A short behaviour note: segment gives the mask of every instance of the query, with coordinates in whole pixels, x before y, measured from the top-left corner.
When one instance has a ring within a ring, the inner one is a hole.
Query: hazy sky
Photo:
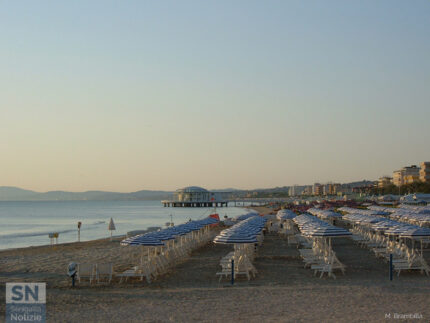
[[[173,189],[188,185],[198,185],[210,188],[257,188],[330,181],[342,182],[377,178],[405,165],[430,159],[430,1],[144,1],[0,1],[0,2],[0,184],[43,191],[57,189],[78,191],[95,189],[121,191],[133,191],[141,189]]]

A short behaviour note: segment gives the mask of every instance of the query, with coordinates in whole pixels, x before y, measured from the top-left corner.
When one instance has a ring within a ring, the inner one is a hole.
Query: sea
[[[113,236],[125,235],[128,231],[145,230],[151,227],[164,227],[171,219],[175,225],[192,220],[202,219],[214,213],[214,208],[179,208],[163,207],[160,201],[31,201],[14,202],[0,201],[0,249],[5,249],[45,245],[50,244],[49,233],[59,232],[58,243],[76,242],[78,238],[77,223],[82,221],[80,240],[85,241],[109,237],[108,224],[112,217],[116,228],[113,232]],[[247,213],[247,209],[236,207],[223,207],[216,210],[221,219],[225,216],[234,217]]]

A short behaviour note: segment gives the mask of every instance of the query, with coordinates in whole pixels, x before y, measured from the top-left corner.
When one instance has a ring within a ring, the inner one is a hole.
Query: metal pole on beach
[[[393,254],[390,254],[389,263],[389,273],[390,281],[394,280],[393,279]]]
[[[82,224],[83,223],[79,221],[77,227],[78,225],[78,242],[80,242],[80,229]]]
[[[231,285],[234,285],[234,259],[232,259],[231,262]]]

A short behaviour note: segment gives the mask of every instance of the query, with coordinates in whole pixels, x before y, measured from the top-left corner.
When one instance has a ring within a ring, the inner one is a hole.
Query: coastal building
[[[162,203],[164,207],[218,207],[227,206],[228,202],[227,196],[231,193],[229,192],[212,192],[205,189],[201,187],[195,186],[190,186],[183,188],[179,189],[174,192],[172,200],[163,200]]]
[[[315,183],[313,186],[313,195],[323,195],[323,185],[322,185],[319,183]]]
[[[392,185],[393,178],[392,178],[388,176],[383,176],[378,179],[377,187],[379,188],[383,188],[389,186],[391,183]]]
[[[302,194],[303,195],[312,195],[313,189],[313,187],[311,186],[306,186],[303,191]]]
[[[399,186],[403,185],[403,180],[402,171],[400,170],[396,170],[398,171],[394,171],[393,174],[392,181],[395,186]]]
[[[328,190],[329,184],[322,184],[322,195],[328,195]]]
[[[430,183],[430,162],[423,162],[420,164],[419,179],[421,182]]]
[[[364,194],[371,194],[374,189],[376,182],[373,182],[373,183],[362,185],[360,185],[352,187],[352,191],[353,193]]]
[[[296,194],[296,185],[295,185],[293,187],[292,185],[289,189],[288,194],[290,196],[296,196],[297,192]]]
[[[352,192],[352,188],[351,186],[347,184],[343,184],[342,186],[341,184],[339,188],[337,188],[337,192],[338,196],[340,194],[342,195],[347,194],[351,194]]]
[[[289,187],[289,196],[298,196],[302,194],[305,188],[302,186],[296,185]]]
[[[342,184],[336,183],[329,183],[328,186],[328,195],[335,195],[340,191],[341,185]]]
[[[417,182],[420,180],[420,168],[415,165],[411,165],[411,166],[404,167],[401,169],[394,172],[393,173],[393,184],[397,186],[407,185],[412,183]]]

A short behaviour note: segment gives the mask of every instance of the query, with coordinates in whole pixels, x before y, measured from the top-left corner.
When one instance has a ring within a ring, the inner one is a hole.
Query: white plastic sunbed
[[[93,281],[95,273],[95,265],[93,264],[88,264],[84,263],[82,264],[78,264],[78,267],[77,276],[80,283],[82,280],[83,279],[88,279],[90,283]]]
[[[100,280],[105,280],[110,283],[112,279],[113,271],[113,267],[112,263],[107,263],[105,264],[97,264],[96,267],[96,278],[97,282],[100,282]]]

